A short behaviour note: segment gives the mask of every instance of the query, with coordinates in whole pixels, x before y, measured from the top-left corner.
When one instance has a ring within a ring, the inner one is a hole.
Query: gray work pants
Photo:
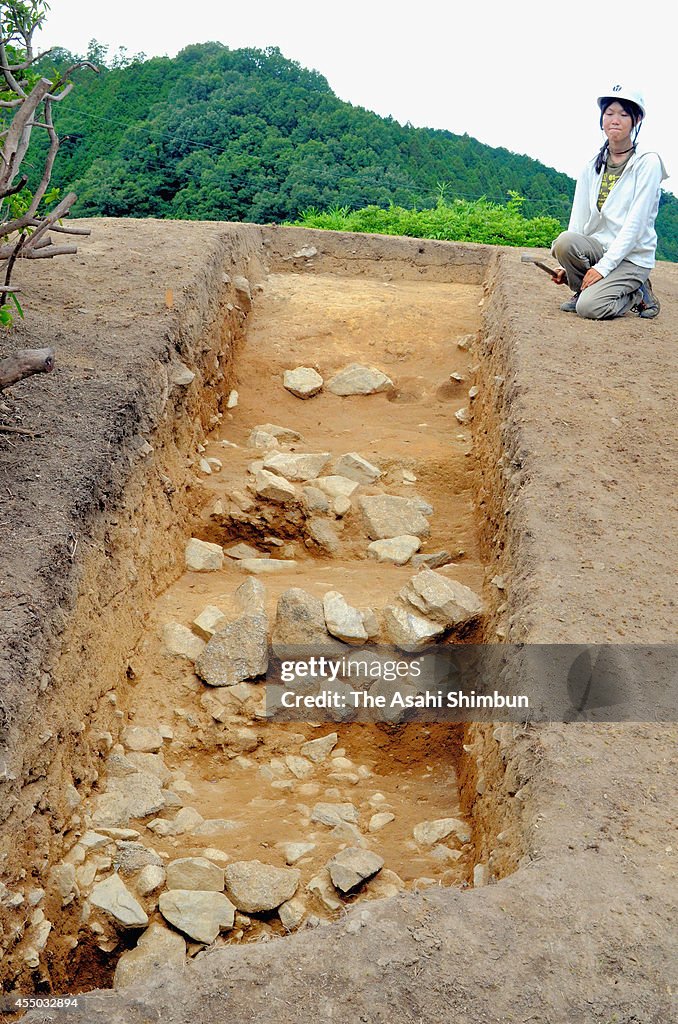
[[[651,270],[624,259],[619,265],[600,281],[584,289],[579,296],[576,307],[577,315],[592,319],[607,319],[621,316],[641,300],[640,288],[650,275]],[[600,243],[592,238],[575,232],[565,231],[556,238],[551,247],[552,255],[565,270],[569,287],[576,293],[580,291],[583,276],[605,253]]]

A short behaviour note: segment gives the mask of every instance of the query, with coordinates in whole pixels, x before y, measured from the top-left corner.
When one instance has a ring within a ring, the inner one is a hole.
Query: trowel
[[[532,263],[555,279],[558,276],[560,268],[556,269],[550,267],[541,261],[536,257],[528,253],[521,254],[521,262],[526,263]]]

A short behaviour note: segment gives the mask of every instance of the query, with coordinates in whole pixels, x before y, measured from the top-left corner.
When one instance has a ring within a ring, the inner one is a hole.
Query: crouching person
[[[552,254],[561,266],[554,283],[570,285],[573,295],[559,308],[589,319],[607,319],[621,316],[631,309],[645,319],[657,316],[661,307],[652,290],[649,276],[654,265],[657,237],[654,225],[658,210],[662,182],[668,175],[660,156],[654,152],[637,153],[637,139],[645,112],[644,100],[639,92],[614,84],[609,94],[598,98],[600,125],[606,138],[598,154],[588,163],[577,181],[568,230],[560,234],[552,244]]]

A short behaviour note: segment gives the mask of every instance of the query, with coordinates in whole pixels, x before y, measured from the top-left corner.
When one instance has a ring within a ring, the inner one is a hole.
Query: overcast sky
[[[666,8],[651,0],[642,4],[619,0],[609,5],[560,4],[556,2],[469,0],[463,5],[422,0],[404,5],[393,2],[345,0],[330,4],[317,0],[243,0],[237,3],[196,0],[180,5],[169,0],[120,0],[106,5],[90,0],[52,0],[45,27],[36,39],[41,47],[56,45],[84,54],[91,39],[134,53],[173,56],[186,45],[214,40],[232,48],[278,46],[285,56],[324,75],[339,98],[404,123],[466,133],[487,144],[530,156],[574,177],[603,142],[595,98],[615,84],[633,84],[645,94],[647,114],[638,145],[659,151],[670,175],[662,187],[678,194],[678,138],[670,118],[675,97],[675,35],[666,21]]]

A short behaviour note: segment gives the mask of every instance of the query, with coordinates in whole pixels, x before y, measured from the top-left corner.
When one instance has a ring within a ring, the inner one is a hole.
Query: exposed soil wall
[[[485,327],[477,346],[479,382],[473,434],[481,473],[477,501],[488,573],[507,576],[507,590],[496,597],[488,638],[519,640],[582,639],[606,639],[620,614],[595,580],[589,588],[564,570],[574,553],[601,565],[580,522],[594,483],[578,492],[580,439],[591,424],[561,381],[575,378],[578,359],[598,364],[590,388],[603,387],[608,405],[629,372],[645,382],[626,410],[647,420],[648,407],[665,410],[664,382],[650,376],[637,348],[653,330],[655,349],[668,355],[670,342],[659,321],[607,324],[602,347],[599,326],[556,318],[550,311],[556,298],[540,279],[528,295],[517,255],[479,247],[236,225],[96,221],[73,276],[51,267],[42,300],[18,344],[57,344],[59,368],[52,376],[19,384],[8,398],[8,417],[43,434],[13,439],[3,452],[0,518],[7,532],[0,567],[0,613],[5,641],[0,663],[4,718],[0,754],[3,877],[12,886],[38,885],[48,861],[59,857],[60,831],[77,810],[68,782],[85,791],[97,773],[97,734],[117,731],[116,705],[101,695],[135,684],[126,656],[140,634],[149,597],[179,574],[181,544],[201,513],[201,490],[186,455],[218,420],[249,304],[234,278],[247,277],[256,302],[256,285],[272,269],[389,276],[486,284]],[[490,863],[501,883],[471,892],[435,890],[379,903],[355,929],[338,922],[264,945],[203,953],[185,972],[130,994],[91,993],[68,1020],[143,1020],[158,1013],[176,1021],[261,1018],[283,1022],[336,1019],[583,1022],[661,1024],[670,1019],[670,962],[675,959],[663,863],[668,839],[665,816],[675,795],[668,770],[671,727],[468,727],[462,796],[476,823],[477,860]],[[648,570],[640,566],[641,593],[635,610],[622,607],[628,637],[651,640],[669,626],[665,577],[648,588]],[[633,558],[637,521],[617,504],[597,503],[617,537],[622,520],[627,528],[624,552]],[[615,473],[595,475],[596,487],[635,482],[638,462],[616,451]],[[16,909],[4,914],[2,942],[10,950],[18,937]],[[641,456],[666,433],[666,422],[648,426]],[[651,785],[654,793],[641,829],[637,795]],[[673,300],[672,267],[655,280]],[[182,364],[197,375],[192,383],[179,383]],[[633,764],[630,791],[623,774]]]

